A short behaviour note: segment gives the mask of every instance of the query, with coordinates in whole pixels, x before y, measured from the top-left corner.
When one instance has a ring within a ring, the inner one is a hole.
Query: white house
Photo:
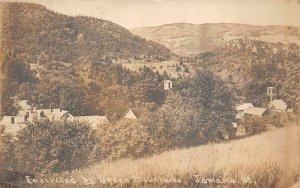
[[[243,103],[236,106],[236,108],[237,111],[243,111],[248,108],[250,107],[254,107],[252,103]]]
[[[254,107],[252,103],[243,103],[236,106],[237,115],[236,113],[236,119],[238,120],[243,118],[245,109],[249,108]]]
[[[138,119],[136,114],[131,110],[133,109],[128,109],[124,116],[124,119]]]
[[[266,108],[252,107],[250,107],[248,108],[243,111],[243,115],[247,115],[258,116],[262,116],[266,114],[267,110]]]
[[[4,134],[10,134],[14,136],[21,130],[27,126],[26,123],[26,119],[23,118],[25,117],[8,116],[4,116],[0,122],[0,126],[3,127],[4,127]]]
[[[33,119],[37,119],[46,118],[50,120],[55,121],[66,120],[64,119],[73,117],[69,112],[65,110],[62,110],[59,108],[55,109],[40,109],[34,110],[36,109],[26,110],[20,110],[18,113],[17,117],[22,117],[26,116],[27,117],[27,121],[32,122]]]

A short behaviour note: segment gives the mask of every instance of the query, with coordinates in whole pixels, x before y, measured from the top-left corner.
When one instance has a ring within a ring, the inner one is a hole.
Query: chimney
[[[28,121],[27,120],[27,115],[25,115],[24,118],[24,122]]]
[[[15,120],[14,117],[11,117],[11,124],[14,124]]]

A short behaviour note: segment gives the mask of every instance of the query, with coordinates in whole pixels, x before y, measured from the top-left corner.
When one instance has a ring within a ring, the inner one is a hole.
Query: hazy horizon
[[[18,1],[41,4],[51,10],[64,14],[73,16],[80,15],[90,16],[111,21],[128,29],[143,27],[147,27],[158,26],[176,23],[189,23],[193,24],[218,23],[246,24],[259,26],[276,25],[287,25],[300,27],[300,1],[296,0],[266,0],[262,2],[258,0],[203,0],[199,1],[195,0],[188,0],[184,1],[176,0],[71,0],[18,0]]]

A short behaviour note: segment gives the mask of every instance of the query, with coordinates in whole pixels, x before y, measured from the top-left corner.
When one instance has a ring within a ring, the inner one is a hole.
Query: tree
[[[181,81],[179,81],[175,90],[169,92],[164,104],[154,112],[150,114],[146,121],[145,125],[154,144],[154,151],[159,152],[159,151],[179,147],[184,147],[198,145],[210,141],[214,141],[222,139],[221,133],[224,128],[227,130],[235,118],[235,106],[237,98],[236,98],[234,89],[225,83],[211,72],[207,71],[201,71],[192,79]]]
[[[222,124],[229,124],[234,121],[235,117],[235,106],[237,102],[237,98],[235,93],[235,89],[231,86],[227,84],[217,76],[211,72],[202,70],[203,71],[199,71],[193,80],[187,83],[188,87],[188,91],[184,95],[195,100],[195,107],[203,112],[204,117],[201,117],[204,126],[212,127],[216,127]]]
[[[209,141],[214,141],[222,139],[221,133],[224,128],[229,130],[229,126],[235,117],[235,111],[236,97],[233,89],[212,73],[208,71],[199,71],[195,78],[178,82],[176,88],[172,91],[168,92],[168,94],[164,104],[154,112],[149,114],[150,115],[146,119],[145,125],[153,144],[151,149],[155,152],[159,152],[178,147],[186,147],[193,146],[205,143]]]
[[[58,81],[47,81],[40,83],[34,93],[30,99],[31,103],[39,108],[55,108],[59,107],[65,110],[68,110],[71,114],[76,115],[84,115],[87,111],[87,96],[85,87],[80,83],[75,83],[71,81],[66,80],[66,81],[62,83]]]
[[[89,157],[92,150],[97,141],[93,131],[91,130],[90,126],[82,122],[75,121],[65,122],[54,122],[46,120],[43,120],[27,125],[16,137],[15,139],[7,140],[4,143],[6,148],[4,154],[10,166],[21,172],[31,172],[35,173],[44,171],[49,172],[61,172],[65,170],[71,170],[85,166],[88,162]]]
[[[98,147],[98,149],[94,151],[94,157],[97,159],[105,159],[114,160],[122,158],[136,158],[144,156],[149,153],[148,151],[149,141],[147,132],[145,128],[136,120],[122,120],[117,122],[113,125],[101,126],[99,129],[98,136],[100,140]]]
[[[158,80],[152,79],[145,79],[135,84],[135,85],[132,89],[131,95],[134,100],[139,99],[144,102],[150,103],[153,102],[160,105],[162,104],[165,98],[165,94],[164,93],[163,88]]]
[[[201,127],[198,126],[199,115],[199,111],[194,108],[193,103],[193,99],[188,99],[183,97],[180,93],[171,91],[168,95],[166,100],[164,104],[158,109],[154,112],[149,114],[149,116],[145,118],[145,125],[151,139],[151,152],[157,153],[165,150],[194,145],[198,145],[203,141],[201,135]]]
[[[74,115],[83,115],[86,113],[87,109],[87,104],[86,93],[83,87],[82,86],[74,85],[70,85],[68,84],[63,88],[59,94],[60,94],[60,104],[59,106],[63,109],[65,109],[69,111]]]

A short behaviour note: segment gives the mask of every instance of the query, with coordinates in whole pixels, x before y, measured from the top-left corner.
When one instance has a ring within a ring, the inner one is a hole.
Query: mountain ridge
[[[202,24],[182,23],[176,23],[172,24],[167,24],[160,26],[136,28],[129,30],[134,34],[163,45],[170,49],[173,53],[184,56],[193,56],[199,53],[213,50],[216,46],[224,45],[228,41],[235,39],[249,38],[253,40],[259,40],[271,43],[276,43],[280,42],[285,43],[295,43],[300,44],[300,28],[295,26],[270,25],[268,26],[258,26],[246,24],[226,23],[206,23]]]
[[[137,36],[132,35],[128,30],[112,22],[91,17],[80,16],[74,17],[56,13],[41,5],[28,3],[21,3],[3,3],[6,7],[3,31],[3,45],[6,49],[13,45],[14,51],[18,51],[19,55],[26,54],[30,54],[31,58],[25,57],[21,57],[29,63],[33,63],[37,62],[36,56],[42,54],[46,54],[48,61],[62,61],[66,63],[73,63],[83,54],[85,58],[95,60],[107,57],[114,58],[123,58],[128,59],[137,56],[150,57],[154,59],[169,57],[171,53],[168,49],[151,41],[147,41]],[[35,51],[33,56],[32,51]]]

